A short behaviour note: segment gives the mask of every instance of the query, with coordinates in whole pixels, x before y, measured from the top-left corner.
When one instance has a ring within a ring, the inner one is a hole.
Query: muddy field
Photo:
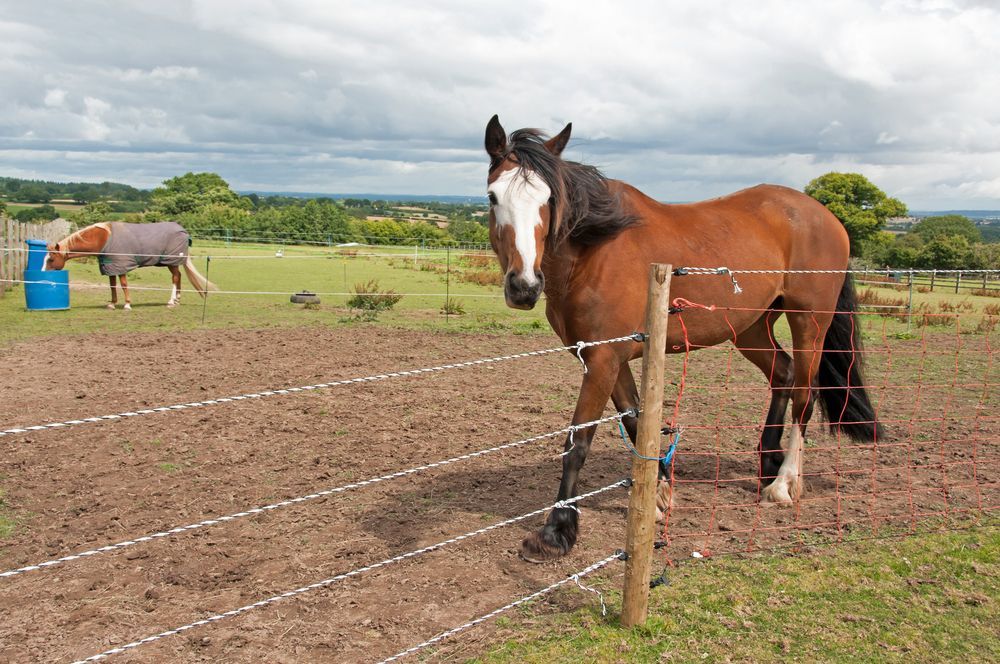
[[[556,354],[483,366],[0,438],[0,494],[15,530],[0,542],[0,572],[373,477],[554,430],[569,423],[581,375],[580,363],[570,354]],[[695,354],[688,369],[678,422],[684,425],[675,468],[677,501],[667,527],[670,558],[809,544],[908,528],[950,514],[999,506],[995,363],[983,338],[942,334],[930,338],[869,343],[868,380],[888,434],[878,445],[859,446],[812,426],[805,462],[807,494],[796,509],[758,507],[754,447],[766,406],[766,380],[727,346]],[[0,661],[65,661],[84,657],[521,515],[553,502],[559,479],[562,438],[554,438],[97,556],[0,579]],[[0,428],[93,416],[558,346],[554,337],[436,334],[354,326],[348,328],[202,332],[52,339],[0,350]],[[584,502],[580,543],[567,559],[544,565],[529,565],[516,558],[517,543],[543,520],[534,518],[118,655],[117,661],[377,661],[553,582],[623,547],[626,493],[616,489]],[[626,477],[632,462],[615,429],[604,426],[582,475],[585,492]],[[447,643],[435,656],[459,659],[480,653],[493,628],[487,623]],[[595,602],[594,595],[566,589],[546,600],[559,610]],[[669,360],[667,413],[671,413],[681,377],[680,357]],[[599,574],[617,586],[623,565],[615,564]]]

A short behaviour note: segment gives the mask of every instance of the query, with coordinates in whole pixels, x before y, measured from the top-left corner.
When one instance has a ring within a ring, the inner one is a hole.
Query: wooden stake
[[[672,265],[652,264],[650,270],[646,320],[646,338],[644,350],[640,396],[641,401],[636,448],[639,454],[653,459],[633,458],[632,475],[633,484],[629,500],[626,540],[626,561],[623,606],[621,621],[624,627],[631,627],[645,622],[647,617],[650,571],[654,538],[658,463],[655,459],[661,455],[660,447],[664,390],[664,369],[669,300],[669,290]]]

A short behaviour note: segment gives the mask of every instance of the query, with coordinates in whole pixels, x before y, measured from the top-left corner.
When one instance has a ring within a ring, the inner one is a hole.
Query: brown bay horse
[[[215,286],[198,272],[188,252],[191,236],[176,222],[143,223],[103,222],[88,226],[49,246],[42,270],[61,270],[68,260],[90,256],[97,256],[101,273],[109,278],[112,299],[107,308],[115,309],[117,302],[117,280],[121,282],[125,310],[132,309],[126,274],[137,267],[164,266],[170,270],[172,283],[171,296],[166,306],[173,307],[179,304],[181,291],[180,266],[184,270],[191,284],[201,296],[205,297],[206,290]]]
[[[734,293],[734,283],[727,278],[674,277],[670,296],[729,308],[724,316],[695,308],[684,311],[684,326],[670,325],[666,347],[669,353],[731,341],[770,381],[771,400],[759,444],[760,500],[789,506],[799,499],[802,489],[802,456],[806,428],[818,399],[832,424],[853,439],[871,441],[880,433],[861,373],[861,338],[852,318],[857,306],[852,281],[848,274],[849,238],[841,222],[822,205],[802,192],[779,186],[762,185],[701,203],[668,205],[657,202],[626,183],[605,178],[596,168],[560,158],[570,136],[571,124],[550,140],[531,128],[515,131],[508,137],[495,115],[486,127],[485,148],[491,160],[487,182],[490,240],[503,272],[507,306],[530,310],[544,291],[547,319],[564,344],[620,337],[644,328],[649,263],[699,267],[718,266],[778,272],[740,276],[742,292]],[[628,361],[642,356],[641,343],[592,346],[585,350],[586,371],[573,417],[574,425],[600,418],[610,397],[620,413],[639,406],[639,396]],[[534,563],[564,555],[575,545],[580,514],[573,508],[556,508],[550,512],[543,527],[523,540],[520,556]],[[564,457],[558,500],[578,495],[578,478],[597,428],[576,431],[571,451]],[[773,324],[784,312],[793,338],[790,355],[774,341]],[[789,400],[793,409],[790,435],[784,441],[783,426]],[[624,425],[634,443],[637,419],[626,415]],[[794,273],[803,270],[826,270],[834,273]]]

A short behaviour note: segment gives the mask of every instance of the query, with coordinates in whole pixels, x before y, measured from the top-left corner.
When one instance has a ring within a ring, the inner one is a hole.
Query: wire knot
[[[582,356],[583,349],[588,345],[583,341],[579,341],[575,344],[576,348],[576,354],[583,368],[584,375],[588,373],[588,368],[585,361]]]

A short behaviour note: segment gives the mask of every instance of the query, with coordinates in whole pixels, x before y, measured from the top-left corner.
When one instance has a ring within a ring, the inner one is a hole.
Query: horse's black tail
[[[862,376],[863,352],[860,327],[856,319],[857,301],[852,276],[847,273],[837,304],[835,313],[825,339],[818,375],[820,403],[833,430],[838,429],[856,441],[873,441],[883,436],[883,428],[877,423],[874,409],[869,399]]]

